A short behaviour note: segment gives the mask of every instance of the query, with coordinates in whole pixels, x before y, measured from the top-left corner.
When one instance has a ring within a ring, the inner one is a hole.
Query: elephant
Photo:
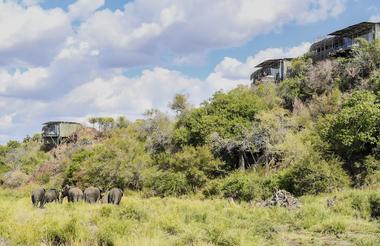
[[[96,203],[100,200],[101,189],[100,189],[96,187],[89,187],[84,190],[84,198],[85,202],[87,202],[91,204]]]
[[[44,204],[45,189],[43,188],[38,188],[34,190],[33,191],[31,197],[33,205],[36,207],[38,207],[43,208]]]
[[[60,192],[56,189],[50,189],[46,191],[44,197],[44,204],[54,202],[59,202],[60,198]]]
[[[68,185],[64,186],[61,192],[61,202],[63,201],[64,197],[67,197],[69,203],[70,202],[77,202],[83,200],[83,194],[82,190],[76,187],[72,187]]]
[[[123,196],[123,191],[121,189],[117,188],[113,188],[109,191],[108,196],[108,203],[112,204],[119,205],[121,200]]]

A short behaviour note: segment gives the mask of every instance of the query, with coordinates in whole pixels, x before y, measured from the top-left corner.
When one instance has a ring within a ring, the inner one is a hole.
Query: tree
[[[169,103],[169,108],[171,109],[178,115],[182,114],[187,111],[191,108],[191,106],[188,102],[188,96],[184,94],[176,94],[172,102]]]
[[[289,118],[285,115],[289,112],[280,108],[275,108],[270,111],[262,111],[257,114],[257,121],[253,122],[249,128],[242,129],[242,134],[232,138],[223,138],[216,133],[212,134],[209,142],[216,156],[217,156],[224,160],[228,165],[227,169],[231,170],[238,168],[242,170],[259,165],[266,165],[268,172],[270,166],[275,164],[281,157],[277,146],[283,142],[286,134],[290,127]]]
[[[12,140],[8,141],[6,146],[10,149],[15,149],[21,146],[21,142],[20,144],[19,142],[15,140]]]
[[[107,131],[113,128],[115,124],[115,120],[111,117],[90,117],[89,119],[89,123],[93,124],[93,126],[94,128],[96,123],[98,126],[98,130],[101,131]]]
[[[313,66],[308,70],[305,82],[305,86],[306,86],[314,93],[312,94],[320,95],[333,89],[337,83],[337,69],[338,65],[336,61],[328,60],[323,61],[319,62]]]
[[[111,117],[100,117],[99,119],[98,117],[98,122],[99,126],[102,131],[107,131],[113,128],[114,124],[114,119]]]
[[[362,38],[358,38],[352,50],[352,58],[340,59],[338,61],[339,66],[340,84],[340,89],[343,91],[348,91],[356,88],[363,89],[367,89],[367,81],[366,79],[378,69],[380,68],[380,40],[374,40],[370,42]]]
[[[368,77],[371,73],[373,71],[379,68],[380,68],[380,41],[378,40],[373,40],[372,42],[368,42],[368,41],[362,38],[360,38],[356,40],[356,44],[353,49],[353,57],[354,55],[352,62],[360,69],[360,73],[362,77]]]
[[[92,123],[93,128],[95,128],[95,124],[97,123],[98,119],[99,118],[94,117],[90,117],[88,120],[91,125]]]
[[[290,76],[281,83],[279,87],[279,94],[283,100],[284,107],[290,110],[293,110],[293,104],[297,97],[304,101],[311,97],[313,93],[312,89],[307,86],[307,77],[312,67],[312,59],[307,55],[306,55],[293,59],[292,63]]]
[[[356,91],[343,103],[342,110],[337,114],[327,116],[322,120],[320,122],[319,127],[322,138],[328,142],[333,150],[343,158],[347,160],[356,155],[368,155],[372,150],[374,148],[380,144],[380,104],[377,102],[376,95],[368,91]]]
[[[130,122],[127,118],[123,116],[119,116],[116,120],[116,122],[115,123],[117,128],[127,128],[129,126]]]
[[[169,151],[172,147],[173,123],[167,115],[155,109],[150,109],[145,114],[146,119],[142,122],[140,130],[140,136],[146,143],[146,148],[150,154],[157,154],[162,152]]]
[[[215,93],[209,101],[205,101],[199,108],[192,110],[178,120],[174,134],[175,143],[179,146],[189,145],[196,146],[204,145],[211,134],[215,132],[219,134],[222,138],[232,138],[237,136],[243,134],[242,130],[250,127],[255,119],[256,114],[260,111],[268,107],[265,101],[259,98],[251,88],[241,86],[227,93],[220,91]]]

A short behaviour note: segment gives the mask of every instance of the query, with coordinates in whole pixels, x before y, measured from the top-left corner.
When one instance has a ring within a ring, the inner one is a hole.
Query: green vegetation
[[[89,245],[285,245],[332,245],[336,244],[359,245],[376,245],[380,243],[378,236],[380,232],[378,222],[371,220],[371,215],[379,212],[379,201],[377,197],[377,211],[374,207],[375,201],[373,197],[376,192],[368,190],[342,192],[318,196],[306,196],[301,199],[302,207],[295,210],[289,210],[277,207],[271,208],[253,207],[248,203],[231,203],[224,199],[206,200],[201,200],[190,198],[142,198],[137,194],[130,194],[124,197],[120,206],[106,205],[99,204],[93,205],[82,203],[70,204],[65,201],[63,204],[48,204],[44,210],[32,208],[28,192],[5,190],[0,190],[0,241],[16,245],[39,245],[43,244],[52,245],[60,244]],[[326,198],[337,195],[337,201],[335,206],[331,208],[326,207]]]
[[[267,83],[252,87],[240,86],[228,92],[219,91],[196,108],[190,105],[185,94],[177,94],[168,106],[175,112],[174,117],[154,109],[148,110],[143,119],[130,122],[124,117],[93,117],[88,120],[96,129],[83,129],[78,133],[78,142],[60,146],[48,152],[42,152],[41,136],[26,137],[22,143],[11,141],[0,148],[0,183],[4,189],[18,188],[18,192],[0,191],[0,212],[0,216],[0,245],[3,239],[19,245],[28,242],[95,244],[107,245],[128,243],[134,245],[222,245],[283,244],[312,244],[341,243],[364,245],[379,245],[378,234],[380,170],[380,42],[367,43],[361,39],[352,57],[324,61],[314,64],[307,55],[293,60],[291,75],[280,84]],[[66,184],[82,187],[97,186],[106,190],[112,187],[121,187],[127,195],[120,207],[78,204],[49,205],[46,210],[34,210],[23,190],[29,190],[29,186],[60,187]],[[250,207],[269,198],[279,189],[283,189],[300,198],[303,206],[293,211],[280,208]],[[335,206],[327,208],[325,199],[337,196]]]

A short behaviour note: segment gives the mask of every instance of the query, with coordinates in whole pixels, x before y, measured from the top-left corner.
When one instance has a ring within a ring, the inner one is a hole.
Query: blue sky
[[[32,0],[0,0],[0,144],[12,139],[21,139],[27,134],[31,135],[40,131],[41,123],[51,120],[74,120],[84,123],[89,116],[114,115],[125,115],[132,120],[141,117],[144,111],[151,108],[167,111],[167,105],[176,93],[187,93],[194,106],[208,98],[217,90],[228,90],[240,84],[249,84],[249,76],[256,64],[265,59],[302,55],[313,41],[335,30],[363,21],[380,21],[380,2],[375,0],[179,0]]]

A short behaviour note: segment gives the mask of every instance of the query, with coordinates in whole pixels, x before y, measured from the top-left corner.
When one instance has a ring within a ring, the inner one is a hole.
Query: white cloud
[[[0,143],[5,143],[9,141],[10,139],[11,141],[11,137],[7,135],[3,134],[0,134]]]
[[[311,4],[308,11],[299,13],[299,15],[298,22],[303,23],[309,23],[327,19],[329,17],[335,17],[342,13],[344,11],[345,7],[346,0],[337,0],[333,1],[329,0],[316,0],[312,2],[311,3]]]
[[[1,116],[0,117],[0,130],[4,130],[9,128],[11,127],[13,122],[13,118],[15,115],[15,113],[11,114],[9,114]]]
[[[19,92],[32,90],[37,89],[43,86],[44,81],[42,80],[48,77],[47,70],[44,68],[32,68],[25,71],[18,69],[17,68],[13,74],[5,70],[0,70],[0,94],[8,93],[6,95],[11,95],[14,93],[18,94]]]
[[[286,57],[293,57],[304,54],[310,45],[309,43],[303,43],[298,46],[291,48],[271,48],[258,52],[255,56],[249,57],[243,62],[233,58],[226,57],[217,65],[212,73],[204,80],[199,79],[187,76],[180,72],[159,67],[144,70],[140,76],[130,77],[120,74],[116,74],[105,77],[99,77],[89,81],[77,87],[48,107],[52,107],[64,117],[69,116],[78,117],[90,114],[125,114],[135,118],[146,110],[152,108],[157,108],[163,110],[167,109],[167,105],[176,93],[185,93],[191,95],[190,98],[193,104],[198,104],[209,97],[217,90],[229,90],[235,87],[239,84],[250,84],[249,78],[250,74],[254,69],[254,66],[266,59]]]
[[[108,9],[96,10],[104,4],[104,0],[78,0],[68,7],[68,13],[60,9],[45,10],[37,6],[23,7],[13,2],[0,2],[0,62],[5,68],[23,66],[32,71],[41,71],[30,78],[25,76],[13,85],[11,81],[18,79],[3,73],[7,82],[0,86],[0,94],[5,95],[11,93],[15,96],[42,97],[52,97],[57,90],[64,94],[82,84],[100,77],[113,76],[115,69],[132,67],[140,65],[159,65],[164,54],[170,54],[173,58],[172,62],[179,65],[195,63],[202,64],[208,50],[239,45],[259,34],[268,32],[289,22],[299,21],[301,15],[314,16],[309,21],[315,21],[339,14],[336,8],[342,9],[342,0],[308,0],[300,2],[296,0],[268,0],[264,2],[256,0],[206,0],[196,0],[191,2],[183,0],[174,1],[164,0],[138,0],[127,3],[124,10],[117,10],[113,12]],[[240,66],[233,59],[227,60],[215,69],[218,75],[223,69],[222,75],[232,78],[228,73],[240,74],[247,73],[247,65]],[[73,18],[84,18],[78,28],[71,27]],[[21,85],[19,90],[15,89],[17,85]]]
[[[369,19],[370,22],[380,22],[380,15],[372,15]]]
[[[38,6],[23,7],[15,3],[6,1],[0,1],[0,65],[12,66],[13,65],[39,65],[48,64],[58,50],[68,34],[71,32],[71,25],[64,11],[59,9],[44,10]]]
[[[76,19],[82,20],[88,17],[98,9],[104,5],[105,1],[106,0],[78,0],[72,4],[68,6],[68,13],[69,17],[73,20],[78,20]]]
[[[205,54],[208,50],[221,48],[238,46],[255,36],[275,30],[290,22],[307,23],[323,20],[341,13],[344,9],[344,0],[307,0],[303,1],[293,0],[278,1],[274,0],[238,0],[234,1],[224,0],[197,0],[191,1],[179,0],[174,2],[167,0],[137,0],[128,3],[123,11],[117,10],[113,12],[107,9],[100,10],[96,12],[82,23],[78,31],[78,38],[88,43],[102,54],[98,57],[103,66],[118,67],[146,64],[154,64],[162,53],[171,53],[175,56],[174,61],[178,64],[187,64],[192,61],[199,62],[199,57]]]
[[[193,96],[193,102],[198,103],[204,98],[202,86],[203,82],[198,79],[188,77],[179,72],[157,67],[149,70],[144,70],[141,76],[131,78],[121,75],[117,75],[108,79],[95,79],[76,88],[72,91],[59,102],[63,110],[75,111],[80,110],[79,114],[102,112],[110,114],[124,113],[125,114],[141,114],[146,110],[152,108],[158,108],[162,110],[167,109],[167,104],[176,93],[182,93],[187,92]],[[76,105],[83,105],[80,109]]]
[[[301,55],[307,52],[311,44],[306,42],[291,48],[269,48],[259,52],[254,56],[249,56],[244,63],[234,58],[226,57],[215,67],[214,72],[209,75],[207,79],[208,83],[214,90],[225,89],[230,89],[240,84],[245,84],[249,83],[249,76],[255,69],[254,67],[263,61],[268,59],[285,58],[293,58]]]

